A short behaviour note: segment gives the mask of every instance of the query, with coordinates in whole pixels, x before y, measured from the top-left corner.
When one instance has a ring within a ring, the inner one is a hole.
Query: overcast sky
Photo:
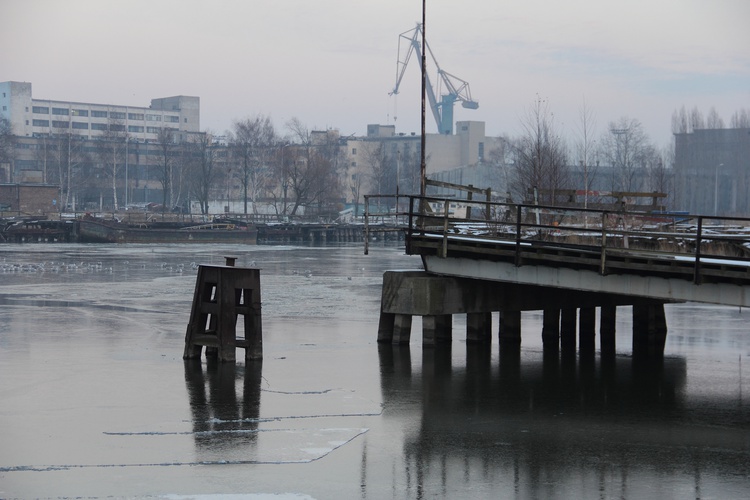
[[[395,124],[398,132],[420,132],[419,69],[415,59],[410,62],[397,97],[388,96],[396,81],[398,35],[413,28],[421,18],[421,0],[126,0],[0,0],[0,81],[31,81],[35,98],[140,106],[149,106],[151,98],[182,95],[201,97],[201,127],[222,134],[235,120],[260,114],[270,116],[280,133],[289,119],[296,116],[311,129],[337,128],[344,135],[365,135],[367,123]],[[705,115],[713,105],[727,124],[736,109],[750,106],[750,0],[568,0],[564,2],[545,0],[429,0],[427,7],[427,38],[442,69],[468,81],[479,110],[455,109],[455,120],[485,120],[487,135],[520,134],[520,123],[537,96],[548,101],[558,127],[571,139],[579,127],[582,102],[593,112],[598,133],[606,132],[609,122],[625,117],[639,119],[657,146],[669,142],[672,111],[682,106],[699,108]],[[428,114],[427,132],[437,131]]]

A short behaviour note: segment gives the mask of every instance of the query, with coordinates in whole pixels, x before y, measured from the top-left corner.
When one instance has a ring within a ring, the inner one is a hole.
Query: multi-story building
[[[17,82],[9,81],[0,83],[0,116],[10,120],[14,135],[25,137],[38,137],[70,132],[86,139],[92,139],[105,135],[109,132],[126,132],[131,139],[144,142],[156,140],[159,130],[163,128],[171,129],[178,139],[184,139],[186,133],[200,132],[200,106],[199,97],[180,96],[152,99],[150,107],[144,107],[110,104],[98,104],[34,98],[32,94],[32,84],[28,82]]]
[[[746,216],[750,215],[750,128],[736,128],[732,129],[700,129],[687,133],[675,134],[675,208],[697,214],[707,215]]]
[[[393,194],[398,186],[400,193],[418,193],[421,149],[421,136],[415,133],[407,134],[395,132],[395,125],[367,125],[367,133],[365,137],[348,139],[347,145],[353,176],[364,176],[370,180],[366,191],[373,193]],[[461,121],[456,123],[456,131],[455,135],[437,134],[426,134],[425,141],[426,173],[428,178],[443,179],[448,172],[464,167],[474,166],[485,162],[492,150],[500,147],[500,138],[485,136],[485,123],[478,121]],[[477,187],[491,187],[482,185],[486,179],[476,178]],[[378,171],[385,171],[385,175],[378,175]]]
[[[162,201],[159,165],[163,153],[157,145],[160,131],[169,130],[175,143],[184,143],[190,134],[200,133],[200,101],[198,97],[178,96],[152,99],[149,107],[143,107],[115,104],[100,104],[35,98],[32,94],[32,83],[8,81],[0,83],[0,116],[10,122],[15,141],[12,162],[0,165],[0,183],[61,183],[63,164],[76,170],[80,182],[71,184],[69,196],[60,194],[60,198],[67,198],[72,209],[90,206],[113,206],[112,190],[105,189],[105,175],[99,162],[104,138],[112,142],[123,141],[119,169],[123,178],[115,181],[120,191],[118,204],[124,205],[130,202]],[[62,183],[59,190],[68,190],[67,184]],[[85,185],[81,185],[80,178],[86,178]]]

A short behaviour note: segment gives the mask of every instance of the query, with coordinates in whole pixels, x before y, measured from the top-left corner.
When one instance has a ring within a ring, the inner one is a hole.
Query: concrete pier
[[[475,345],[491,341],[493,328],[493,312],[498,314],[497,334],[500,345],[511,349],[521,347],[521,311],[543,310],[543,328],[541,333],[545,352],[581,353],[587,355],[596,352],[596,310],[600,310],[600,351],[603,356],[615,355],[615,323],[617,306],[633,306],[633,354],[640,356],[663,356],[667,329],[664,317],[664,301],[617,294],[588,292],[557,288],[435,275],[424,271],[387,271],[384,275],[378,338],[380,343],[407,344],[411,341],[412,317],[422,316],[422,342],[425,347],[452,340],[452,314],[466,314],[466,341]]]

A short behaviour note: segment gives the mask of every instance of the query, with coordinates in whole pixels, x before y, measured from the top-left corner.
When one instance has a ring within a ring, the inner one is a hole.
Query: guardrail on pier
[[[430,196],[382,196],[373,198],[395,198],[396,204],[391,203],[388,216],[401,223],[406,234],[406,253],[415,255],[456,256],[513,262],[516,266],[533,265],[548,265],[596,270],[599,274],[647,274],[681,278],[697,284],[712,282],[750,284],[750,219],[668,212],[641,212],[622,210],[606,210],[512,203]],[[368,218],[373,216],[366,201],[366,233]]]

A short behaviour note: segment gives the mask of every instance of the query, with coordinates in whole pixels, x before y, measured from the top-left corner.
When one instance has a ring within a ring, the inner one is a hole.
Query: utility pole
[[[421,55],[422,61],[421,68],[422,72],[421,79],[421,133],[420,172],[420,196],[426,196],[426,161],[425,157],[426,141],[425,115],[426,109],[426,23],[425,25],[426,17],[425,11],[426,9],[426,0],[422,0],[422,48]]]

